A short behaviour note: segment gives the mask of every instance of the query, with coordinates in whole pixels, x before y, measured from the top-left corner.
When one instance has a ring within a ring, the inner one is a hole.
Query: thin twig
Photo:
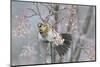
[[[29,18],[37,15],[38,14],[33,14],[29,16],[24,16],[27,18]]]
[[[37,11],[41,20],[44,22],[44,20],[41,15],[40,10],[38,6],[38,2],[36,5]]]
[[[33,13],[38,14],[34,9],[28,8],[27,9],[32,11]]]

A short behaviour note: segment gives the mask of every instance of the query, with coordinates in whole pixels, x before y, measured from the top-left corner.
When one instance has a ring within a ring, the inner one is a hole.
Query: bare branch
[[[33,14],[29,16],[24,16],[27,18],[29,18],[37,15],[39,14]]]
[[[46,7],[49,11],[50,12],[54,11],[52,9],[52,8],[49,7],[50,5],[41,4],[41,5]]]
[[[87,57],[90,59],[96,58],[95,57],[95,52],[92,52],[92,54],[89,50],[89,53],[87,50],[83,49],[84,53],[86,53]]]
[[[36,6],[38,14],[41,20],[44,22],[44,20],[41,16],[40,10],[38,6],[38,2],[36,5]]]
[[[29,8],[27,8],[33,12],[33,13],[38,14],[34,9]]]
[[[50,14],[45,17],[45,18],[48,23],[50,16],[54,15],[51,13],[52,14],[48,13]]]
[[[33,11],[31,12],[35,13],[29,16],[24,16],[27,18],[33,17],[34,16],[39,14],[33,9],[29,8],[26,9]]]
[[[36,15],[40,17],[40,18],[44,23],[44,20],[41,16],[40,10],[38,6],[38,3],[34,4],[34,2],[33,5],[35,5],[35,6],[37,10],[37,12],[33,9],[32,8],[28,8],[28,10],[30,10],[35,14],[33,14],[29,16],[24,16],[27,18],[29,18]]]
[[[48,7],[51,5],[47,4],[48,5],[44,4],[42,4],[40,5],[44,6],[48,9],[49,13],[50,14],[46,16],[45,19],[47,21],[48,23],[48,21],[51,15],[52,16],[53,15],[53,11],[52,8]]]
[[[62,9],[59,9],[59,11],[55,11],[54,9],[55,9],[55,7],[53,7],[52,5],[49,5],[49,4],[48,5],[42,4],[41,5],[45,6],[50,12],[52,12],[54,15],[55,13],[60,13],[62,11],[66,9],[68,9],[67,7]],[[49,6],[51,6],[49,7]],[[51,8],[50,8],[51,7]]]
[[[80,36],[83,34],[85,34],[86,35],[89,27],[91,18],[93,16],[91,16],[93,12],[92,9],[94,8],[90,7],[88,10],[85,22],[84,21],[85,27],[85,29],[83,26],[82,30],[83,29],[81,34],[80,32]],[[81,54],[81,50],[82,52],[81,48],[77,48],[76,46],[74,53],[76,54],[75,61],[78,60]],[[84,43],[81,42],[81,38],[79,38],[77,42],[75,43],[78,44],[79,42],[80,46],[84,46]],[[83,37],[82,39],[84,39]]]
[[[46,7],[48,9],[49,13],[50,14],[45,17],[45,20],[47,23],[50,17],[51,16],[55,14],[56,13],[58,13],[68,8],[59,9],[61,10],[57,11],[56,11],[52,8],[55,8],[51,5],[47,4],[48,5],[44,4],[41,4],[41,5]],[[38,3],[34,3],[32,4],[36,7],[37,11],[37,13],[34,9],[28,8],[28,10],[30,10],[35,14],[29,15],[31,16],[26,16],[26,18],[29,18],[33,16],[38,15],[43,22],[44,22],[44,20],[41,15],[40,10],[38,6]],[[61,23],[62,21],[62,20],[65,18],[62,18]],[[60,22],[59,20],[58,22]]]
[[[67,18],[63,17],[57,21],[58,23],[63,22],[64,18],[65,19]]]

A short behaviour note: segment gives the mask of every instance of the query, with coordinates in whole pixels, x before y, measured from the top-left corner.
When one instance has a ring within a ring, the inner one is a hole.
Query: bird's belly
[[[54,37],[52,33],[53,32],[49,32],[47,37],[45,38],[49,41],[52,42]]]

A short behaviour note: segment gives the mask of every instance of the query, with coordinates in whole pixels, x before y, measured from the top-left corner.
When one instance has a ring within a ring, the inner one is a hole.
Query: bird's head
[[[50,24],[48,23],[39,23],[38,25],[38,29],[41,35],[42,34],[46,34],[46,36],[51,29],[52,29]]]

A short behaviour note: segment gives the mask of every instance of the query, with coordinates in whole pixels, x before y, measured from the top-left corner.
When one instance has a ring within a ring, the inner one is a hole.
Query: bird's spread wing
[[[72,38],[71,34],[60,34],[55,31],[51,31],[53,32],[49,35],[47,36],[51,37],[52,41],[51,39],[53,45],[55,45],[55,47],[54,47],[59,55],[61,56],[65,54],[66,52],[67,54],[68,49],[70,46],[72,42]],[[51,36],[52,34],[52,38]]]
[[[64,40],[62,44],[58,44],[55,48],[57,52],[60,56],[65,55],[63,54],[67,53],[68,49],[70,46],[72,42],[72,39],[71,34],[61,34],[62,38],[64,38]]]

